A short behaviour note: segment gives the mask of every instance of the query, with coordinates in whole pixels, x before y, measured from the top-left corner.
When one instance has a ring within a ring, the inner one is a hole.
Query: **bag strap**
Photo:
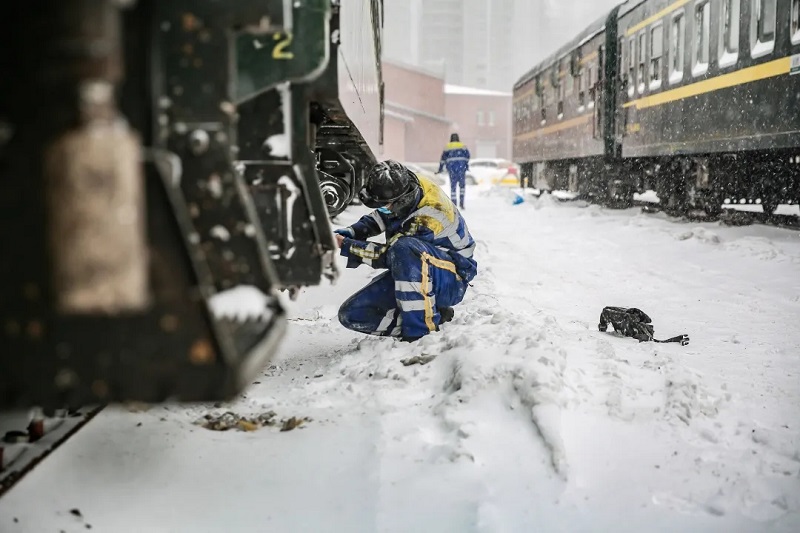
[[[669,339],[664,340],[660,340],[653,338],[652,341],[659,343],[670,343],[674,342],[679,343],[683,346],[689,345],[689,336],[685,334],[681,334],[683,335],[676,336]]]

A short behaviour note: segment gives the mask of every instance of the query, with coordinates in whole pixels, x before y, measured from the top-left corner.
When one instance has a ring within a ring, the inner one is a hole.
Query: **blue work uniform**
[[[442,154],[438,172],[446,168],[450,179],[451,199],[454,204],[457,202],[456,191],[457,184],[459,188],[458,204],[462,208],[464,208],[466,173],[469,167],[470,152],[463,143],[459,141],[455,141],[447,144],[445,149]]]
[[[441,317],[439,309],[453,306],[462,301],[469,282],[477,274],[477,264],[473,257],[475,243],[463,218],[441,188],[427,178],[419,178],[420,187],[416,204],[407,215],[396,216],[376,210],[349,227],[336,231],[345,236],[339,253],[348,258],[347,267],[354,268],[364,264],[387,271],[376,277],[364,288],[349,298],[339,309],[339,320],[347,328],[373,335],[399,337],[408,340],[419,338],[437,330]],[[365,240],[383,232],[386,238],[385,244]]]

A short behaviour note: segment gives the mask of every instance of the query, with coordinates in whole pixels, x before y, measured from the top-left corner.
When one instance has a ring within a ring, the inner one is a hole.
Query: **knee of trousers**
[[[352,310],[351,310],[354,297],[351,296],[341,305],[338,311],[338,319],[341,325],[349,329],[353,329],[352,327],[351,314]]]
[[[421,256],[422,251],[418,244],[418,240],[412,237],[401,237],[387,250],[387,263],[391,272],[405,267],[409,260],[418,260]]]

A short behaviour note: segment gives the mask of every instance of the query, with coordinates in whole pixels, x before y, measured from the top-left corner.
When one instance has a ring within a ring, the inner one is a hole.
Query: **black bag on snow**
[[[601,313],[599,325],[599,331],[606,332],[609,322],[615,331],[627,337],[631,337],[636,339],[640,342],[650,341],[662,343],[676,342],[684,346],[689,343],[689,336],[684,334],[665,340],[659,340],[654,338],[654,329],[649,316],[639,309],[635,308],[627,308],[610,306],[604,308]]]

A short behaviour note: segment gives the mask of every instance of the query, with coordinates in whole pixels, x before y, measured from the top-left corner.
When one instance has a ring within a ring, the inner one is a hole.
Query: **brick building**
[[[383,75],[385,86],[385,110],[383,158],[419,162],[438,160],[441,153],[442,146],[451,129],[451,123],[445,116],[445,102],[444,81],[442,77],[420,68],[393,62],[383,61]]]
[[[511,93],[446,85],[442,76],[427,70],[393,61],[383,61],[383,74],[385,86],[385,111],[383,159],[393,159],[410,162],[437,162],[452,132],[458,132],[461,139],[472,152],[473,157],[496,157],[511,158]]]
[[[511,158],[512,112],[512,93],[449,85],[445,85],[445,116],[453,122],[454,131],[458,132],[461,140],[471,151],[473,158]]]

